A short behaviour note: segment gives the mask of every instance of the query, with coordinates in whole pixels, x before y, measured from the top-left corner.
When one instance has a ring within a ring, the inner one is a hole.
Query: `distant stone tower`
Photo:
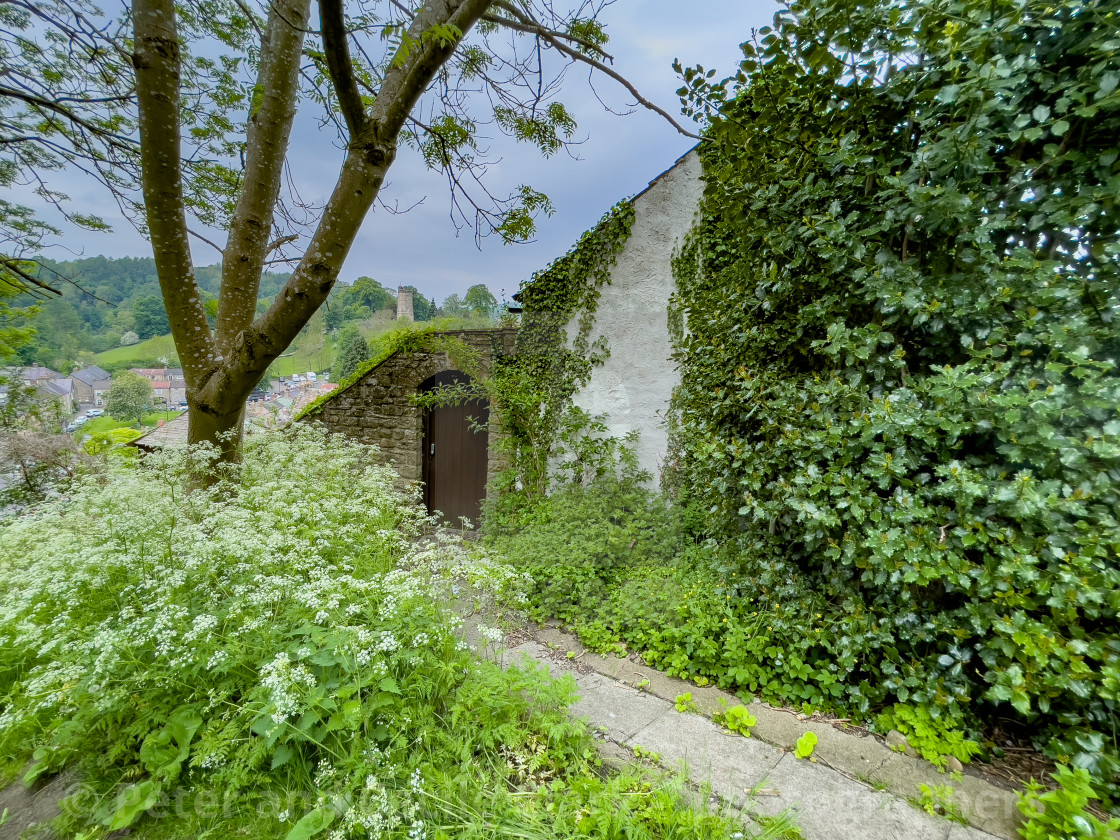
[[[414,321],[413,292],[402,287],[398,287],[397,302],[397,311],[396,320]]]

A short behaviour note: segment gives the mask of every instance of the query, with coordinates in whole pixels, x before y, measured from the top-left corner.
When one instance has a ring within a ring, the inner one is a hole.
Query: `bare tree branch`
[[[320,22],[326,62],[330,77],[351,137],[357,137],[365,127],[366,119],[361,97],[357,85],[347,40],[342,0],[319,0]]]
[[[618,82],[631,94],[640,105],[660,115],[682,135],[698,140],[702,139],[699,135],[689,131],[667,112],[644,97],[630,81],[606,64],[573,48],[560,40],[547,29],[508,3],[498,0],[493,5],[518,19],[512,20],[498,16],[488,16],[488,21],[523,32],[527,26],[532,33],[560,52],[574,60],[587,64]]]

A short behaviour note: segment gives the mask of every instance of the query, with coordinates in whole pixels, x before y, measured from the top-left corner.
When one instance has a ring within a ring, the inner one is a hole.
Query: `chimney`
[[[402,287],[398,287],[397,302],[397,311],[396,320],[414,321],[413,292]]]

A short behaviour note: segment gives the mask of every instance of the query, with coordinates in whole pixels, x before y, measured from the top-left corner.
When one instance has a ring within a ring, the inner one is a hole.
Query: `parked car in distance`
[[[67,434],[75,432],[81,425],[74,422],[71,422],[64,427],[64,430]]]
[[[84,416],[79,416],[72,421],[72,425],[79,427],[87,423],[89,418]]]
[[[99,408],[94,408],[86,411],[84,415],[88,418],[93,418],[102,416],[104,414],[104,410]]]

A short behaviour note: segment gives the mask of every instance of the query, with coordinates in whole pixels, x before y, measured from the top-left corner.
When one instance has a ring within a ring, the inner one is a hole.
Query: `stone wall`
[[[379,446],[383,462],[393,465],[399,474],[402,489],[421,482],[422,409],[411,399],[426,379],[440,372],[458,369],[445,352],[401,352],[392,356],[324,404],[322,411],[307,419],[320,421],[331,431],[339,432],[361,442]],[[467,344],[477,355],[481,374],[486,375],[495,349],[501,355],[514,353],[517,329],[480,329],[434,334],[453,337]],[[491,427],[488,440],[487,482],[507,466],[499,450],[499,432]]]

